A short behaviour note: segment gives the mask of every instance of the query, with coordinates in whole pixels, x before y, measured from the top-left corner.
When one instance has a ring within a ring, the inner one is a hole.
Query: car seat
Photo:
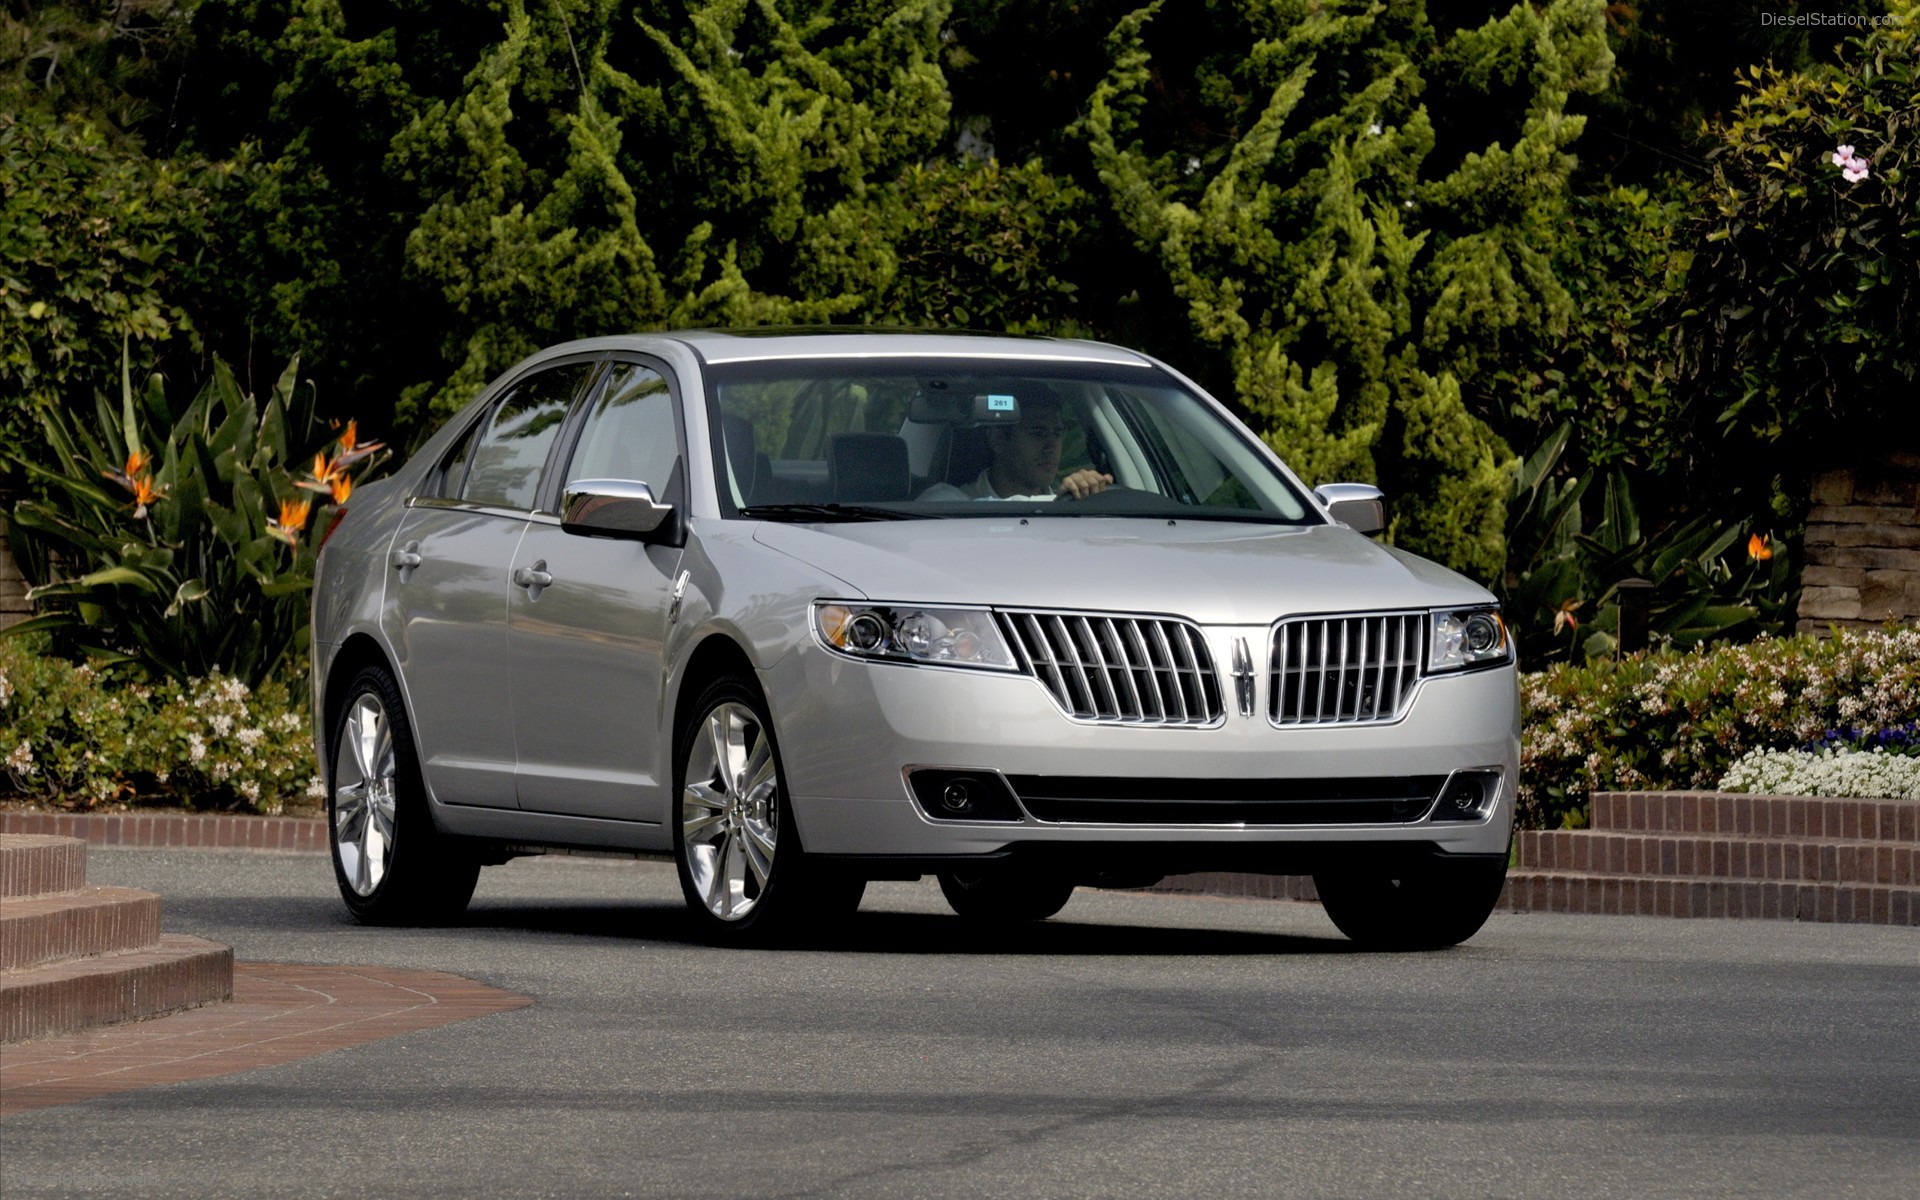
[[[858,503],[898,501],[909,499],[911,494],[908,448],[905,439],[895,434],[873,433],[844,433],[833,435],[829,446],[828,475],[831,494],[835,502]]]

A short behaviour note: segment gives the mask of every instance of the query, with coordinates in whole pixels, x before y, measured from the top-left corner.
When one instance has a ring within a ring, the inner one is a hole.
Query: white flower
[[[1769,794],[1905,799],[1920,799],[1920,758],[1889,754],[1880,749],[1866,751],[1829,749],[1817,752],[1794,750],[1754,750],[1739,758],[1719,781],[1719,790]]]
[[[0,672],[0,707],[5,707],[10,700],[13,693],[12,685],[4,672]]]
[[[326,788],[321,778],[317,776],[311,776],[304,793],[307,798],[315,800],[324,800],[326,796]]]
[[[1383,125],[1377,121],[1370,124],[1367,131],[1369,135],[1378,136],[1383,133]]]
[[[23,740],[8,756],[5,762],[9,770],[18,775],[24,776],[32,774],[34,769],[31,747],[29,741]]]
[[[1195,156],[1189,156],[1184,167],[1184,173],[1190,176],[1198,172],[1202,165],[1201,160]]]
[[[191,763],[198,764],[204,759],[206,752],[206,745],[198,733],[188,733],[189,759]]]
[[[215,735],[224,737],[231,731],[233,722],[231,717],[222,714],[211,717],[208,723]]]
[[[257,745],[264,737],[263,731],[257,728],[244,728],[237,733],[236,738],[242,746],[250,749]]]
[[[259,786],[256,781],[248,780],[238,784],[236,790],[250,803],[257,803],[260,792]]]

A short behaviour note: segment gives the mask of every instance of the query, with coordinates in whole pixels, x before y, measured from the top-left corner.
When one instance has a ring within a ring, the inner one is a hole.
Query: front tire
[[[1364,948],[1385,950],[1435,950],[1458,944],[1476,934],[1497,904],[1507,870],[1506,855],[1490,856],[1429,857],[1374,868],[1348,869],[1314,875],[1314,882],[1328,916],[1345,935]]]
[[[429,925],[449,922],[463,914],[475,888],[480,867],[477,857],[434,827],[411,733],[396,681],[383,666],[367,666],[353,678],[332,732],[327,807],[332,861],[339,890],[348,909],[360,923],[378,925]]]
[[[694,701],[676,739],[676,784],[675,856],[683,892],[705,937],[721,943],[744,943],[771,935],[790,935],[855,911],[865,888],[864,879],[828,871],[804,853],[791,814],[776,741],[759,688],[742,676],[725,676],[708,685]]]
[[[1014,924],[1044,920],[1056,914],[1066,905],[1075,889],[1074,882],[1024,873],[982,871],[978,872],[943,872],[938,875],[939,887],[956,914],[967,920],[995,924]]]

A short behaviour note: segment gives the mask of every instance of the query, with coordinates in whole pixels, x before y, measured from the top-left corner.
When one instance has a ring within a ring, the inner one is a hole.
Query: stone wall
[[[1805,566],[1797,629],[1802,632],[1823,632],[1830,627],[1876,627],[1890,621],[1920,621],[1920,453],[1889,453],[1866,465],[1820,473],[1814,478],[1805,544]]]

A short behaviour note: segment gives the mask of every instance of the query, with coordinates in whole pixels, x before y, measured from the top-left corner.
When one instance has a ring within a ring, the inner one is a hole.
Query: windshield
[[[1244,428],[1220,415],[1157,368],[995,360],[873,360],[852,357],[710,365],[710,401],[717,411],[715,463],[719,495],[731,514],[797,520],[996,516],[1013,511],[1051,516],[1117,515],[1288,523],[1320,523],[1298,491],[1262,457]]]

